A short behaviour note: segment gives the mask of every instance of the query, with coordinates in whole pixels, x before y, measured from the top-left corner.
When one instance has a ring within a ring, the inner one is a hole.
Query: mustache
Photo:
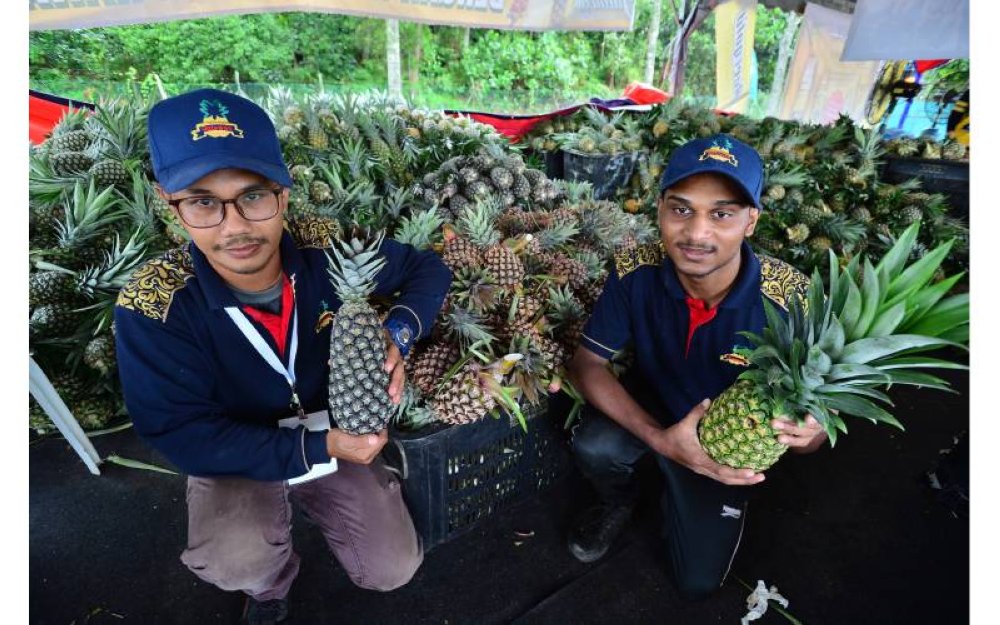
[[[267,242],[264,238],[241,235],[227,240],[221,243],[216,244],[213,248],[214,251],[220,251],[248,246],[249,245],[263,244]]]
[[[701,245],[689,242],[678,242],[678,247],[688,248],[689,249],[708,252],[715,252],[716,248],[714,246],[706,245]]]

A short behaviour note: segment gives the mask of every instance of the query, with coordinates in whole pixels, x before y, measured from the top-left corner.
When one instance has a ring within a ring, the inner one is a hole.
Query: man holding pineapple
[[[628,522],[637,496],[633,475],[638,461],[652,450],[666,481],[663,496],[664,528],[677,589],[687,598],[704,598],[723,583],[742,534],[749,486],[764,481],[764,474],[747,468],[724,466],[711,459],[699,442],[698,425],[710,403],[746,369],[749,344],[740,331],[761,332],[766,323],[765,299],[785,311],[794,292],[804,296],[809,279],[781,261],[755,255],[745,239],[753,234],[759,215],[764,175],[762,159],[753,149],[725,134],[690,141],[674,152],[661,178],[658,216],[662,242],[621,252],[589,320],[571,366],[572,377],[588,403],[573,434],[573,451],[585,476],[594,484],[602,502],[584,512],[572,528],[568,544],[573,555],[585,563],[601,558]],[[802,422],[774,419],[778,442],[804,454],[816,450],[827,436],[811,415]],[[636,363],[621,381],[606,367],[614,354],[628,344],[634,344]]]
[[[281,623],[287,616],[286,597],[301,563],[290,542],[291,500],[322,530],[332,552],[357,586],[386,591],[405,585],[422,562],[422,548],[401,495],[399,482],[376,457],[387,442],[385,405],[399,403],[405,379],[402,357],[413,342],[429,332],[451,281],[450,273],[436,255],[388,240],[378,243],[377,253],[341,253],[336,290],[328,274],[329,224],[306,229],[317,234],[312,240],[296,240],[282,228],[291,182],[272,123],[264,110],[246,99],[217,90],[199,90],[159,102],[150,112],[148,124],[150,150],[159,192],[190,236],[192,242],[140,267],[122,290],[115,311],[117,349],[126,404],[138,433],[188,475],[188,545],[181,559],[197,576],[226,590],[240,590],[248,595],[241,623]],[[331,353],[331,326],[353,323],[338,316],[345,282],[356,296],[398,294],[383,326],[373,329],[378,350],[347,339],[337,343],[344,353]],[[295,419],[331,406],[331,361],[358,374],[374,367],[367,386],[350,385],[351,428],[307,429]],[[337,458],[337,471],[290,486],[289,482]],[[278,427],[278,421],[291,417],[291,427]]]

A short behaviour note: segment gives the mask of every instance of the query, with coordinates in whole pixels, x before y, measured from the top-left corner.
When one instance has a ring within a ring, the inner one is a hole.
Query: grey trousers
[[[300,559],[291,546],[291,502],[295,502],[320,529],[331,551],[355,584],[363,588],[386,591],[400,587],[411,579],[423,559],[423,550],[402,496],[398,479],[378,459],[369,466],[340,461],[337,473],[289,487],[287,482],[263,482],[240,478],[211,478],[189,477],[187,487],[188,519],[188,545],[181,557],[182,562],[200,578],[225,590],[240,590],[260,601],[285,598],[299,569]]]

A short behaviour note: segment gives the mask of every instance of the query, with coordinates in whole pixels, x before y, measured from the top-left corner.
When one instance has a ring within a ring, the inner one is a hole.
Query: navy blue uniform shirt
[[[264,361],[223,309],[241,305],[195,244],[186,244],[139,268],[120,293],[114,312],[119,369],[126,405],[137,433],[187,474],[198,476],[240,476],[260,480],[283,480],[306,473],[314,463],[329,462],[325,433],[277,427],[277,420],[294,415],[290,408],[291,391],[287,380]],[[285,231],[279,244],[283,270],[292,283],[298,320],[297,389],[306,413],[328,409],[330,322],[340,305],[327,272],[328,260],[321,248],[326,237],[298,243]],[[376,277],[375,297],[399,293],[387,318],[399,320],[414,329],[415,340],[428,335],[451,282],[451,273],[438,256],[386,239],[380,247],[387,263]],[[273,350],[277,348],[268,330],[253,322]],[[286,348],[283,362],[287,367],[290,350]]]
[[[741,266],[733,287],[714,310],[705,310],[704,302],[689,297],[683,289],[672,262],[657,243],[620,252],[583,333],[581,345],[607,360],[630,343],[634,348],[635,362],[629,373],[629,386],[637,385],[653,405],[643,405],[665,426],[680,420],[697,404],[706,398],[713,399],[734,382],[747,365],[736,350],[752,346],[739,332],[748,331],[760,334],[766,324],[764,300],[769,299],[782,314],[787,314],[787,303],[793,292],[805,298],[809,278],[786,263],[766,256],[757,256],[745,241],[741,249]]]

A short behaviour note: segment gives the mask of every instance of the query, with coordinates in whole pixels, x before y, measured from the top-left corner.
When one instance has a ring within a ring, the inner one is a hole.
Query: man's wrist
[[[408,324],[396,318],[388,318],[383,325],[389,337],[398,348],[402,356],[406,356],[412,346],[415,335],[413,328]]]

